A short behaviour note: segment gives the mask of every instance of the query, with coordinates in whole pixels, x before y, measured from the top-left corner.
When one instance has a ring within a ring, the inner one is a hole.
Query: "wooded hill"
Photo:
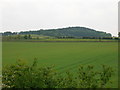
[[[109,33],[98,31],[96,31],[96,30],[84,27],[68,27],[66,28],[52,29],[43,30],[43,29],[35,31],[36,30],[30,31],[23,31],[19,32],[20,35],[31,34],[42,35],[46,36],[61,37],[109,37],[113,36]],[[7,33],[9,32],[4,32],[3,35],[10,35],[17,34],[15,32],[11,33],[12,32]]]

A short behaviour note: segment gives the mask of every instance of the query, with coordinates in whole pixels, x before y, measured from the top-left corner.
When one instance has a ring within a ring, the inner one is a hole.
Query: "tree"
[[[120,31],[118,34],[118,37],[120,37]]]
[[[21,36],[19,35],[17,35],[17,39],[21,39]]]
[[[25,34],[24,39],[28,39],[28,36],[26,35]]]
[[[29,33],[28,38],[31,39],[32,39],[31,35]]]
[[[12,35],[12,32],[8,31],[6,33],[5,31],[3,35],[7,36]]]

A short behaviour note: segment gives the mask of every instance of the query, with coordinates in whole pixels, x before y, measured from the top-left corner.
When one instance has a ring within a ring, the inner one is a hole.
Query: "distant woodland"
[[[6,32],[2,33],[3,36],[16,35],[27,35],[31,34],[38,35],[48,36],[57,37],[75,37],[73,38],[82,37],[111,37],[113,36],[109,33],[98,31],[96,31],[96,30],[84,27],[69,27],[65,28],[53,29],[42,30],[44,29],[36,30],[28,31],[14,32]]]

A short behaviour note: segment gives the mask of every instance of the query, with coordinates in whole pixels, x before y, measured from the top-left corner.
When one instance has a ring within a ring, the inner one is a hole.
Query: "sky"
[[[32,30],[47,29],[59,28],[77,26],[90,28],[94,29],[98,31],[103,31],[109,33],[110,33],[114,36],[117,36],[118,30],[118,1],[120,0],[0,0],[0,32],[10,31],[15,32]]]

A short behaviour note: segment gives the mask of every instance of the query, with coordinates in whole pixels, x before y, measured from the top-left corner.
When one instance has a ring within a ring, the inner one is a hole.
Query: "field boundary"
[[[120,42],[120,41],[1,41],[4,42]]]

